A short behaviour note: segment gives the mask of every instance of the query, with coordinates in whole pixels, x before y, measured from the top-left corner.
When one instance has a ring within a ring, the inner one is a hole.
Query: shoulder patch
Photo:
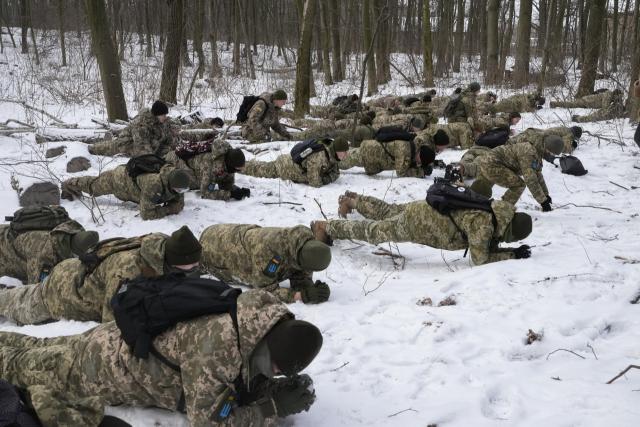
[[[532,165],[534,170],[537,169],[537,164],[535,161]]]
[[[263,271],[264,275],[270,278],[275,278],[277,269],[280,265],[281,261],[276,257],[274,257],[267,265]]]
[[[152,198],[152,201],[157,204],[160,200],[162,196],[162,192],[160,191],[161,192],[156,192]]]
[[[406,156],[408,157],[405,157],[404,166],[407,166],[407,168],[410,164],[410,159],[411,161],[410,157]]]

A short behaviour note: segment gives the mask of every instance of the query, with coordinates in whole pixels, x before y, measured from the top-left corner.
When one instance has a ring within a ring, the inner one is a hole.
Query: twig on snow
[[[629,191],[629,189],[612,181],[609,181],[610,183],[615,185],[628,191]]]
[[[345,363],[341,366],[335,369],[330,371],[330,372],[334,372],[349,364],[351,362],[347,362]]]
[[[262,204],[265,205],[271,205],[288,204],[301,206],[303,205],[299,203],[287,202],[266,202]]]
[[[588,254],[585,247],[584,246],[581,242],[578,236],[577,238],[579,242],[583,248],[583,250],[584,250],[587,257],[591,265],[592,264],[593,264],[590,259],[589,255]]]
[[[618,375],[606,383],[606,384],[610,384],[622,376],[631,369],[633,368],[638,369],[640,369],[640,366],[634,365],[630,365]]]
[[[591,349],[593,354],[595,355],[593,356],[597,359],[595,360],[598,360],[597,355],[596,355],[594,350],[592,346],[591,347],[589,343],[587,343],[587,347]]]
[[[563,349],[559,349],[552,352],[548,355],[546,360],[548,360],[549,356],[552,354],[553,354],[558,351],[565,351],[573,354],[583,359],[585,359],[585,357],[579,355],[570,350]]]
[[[564,205],[556,207],[556,209],[561,209],[569,205],[572,205],[576,207],[593,208],[597,209],[601,209],[610,211],[622,214],[622,212],[616,211],[608,208],[592,206],[584,205],[577,205],[573,203],[569,203]]]
[[[636,260],[630,260],[626,258],[619,256],[614,256],[615,259],[626,261],[622,263],[625,264],[640,264],[640,261]]]
[[[409,409],[406,409],[397,413],[390,415],[387,417],[392,417],[404,412],[411,411],[418,413],[419,412],[411,408],[407,408]]]
[[[324,213],[321,205],[317,200],[315,197],[314,200],[317,204],[319,207],[321,213],[324,218],[324,219],[328,221],[328,219],[326,215]]]

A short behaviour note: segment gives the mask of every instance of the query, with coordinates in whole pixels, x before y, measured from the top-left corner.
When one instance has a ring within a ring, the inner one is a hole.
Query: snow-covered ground
[[[399,244],[397,250],[405,259],[404,268],[397,268],[388,257],[372,254],[378,247],[338,240],[332,250],[333,262],[327,270],[315,276],[331,285],[331,299],[323,305],[307,306],[299,303],[289,306],[296,316],[316,324],[324,334],[324,348],[306,371],[314,380],[318,399],[310,411],[281,420],[280,426],[460,426],[632,426],[637,422],[640,373],[634,369],[611,385],[604,384],[640,357],[639,306],[629,303],[640,289],[639,259],[640,157],[632,138],[634,129],[622,120],[585,125],[585,130],[622,142],[622,146],[584,134],[576,153],[590,173],[582,177],[567,176],[545,162],[544,175],[556,209],[544,214],[527,189],[516,207],[534,218],[533,234],[523,242],[532,246],[532,258],[472,267],[462,251],[447,252],[412,244]],[[337,218],[337,198],[347,189],[399,204],[423,198],[432,179],[399,179],[389,172],[367,177],[361,168],[342,173],[338,181],[320,189],[276,180],[237,176],[238,185],[251,188],[252,197],[241,201],[221,202],[200,199],[195,191],[187,194],[184,212],[158,221],[141,221],[137,205],[106,197],[97,199],[104,216],[95,224],[88,209],[78,201],[61,203],[85,228],[98,230],[102,238],[160,232],[171,233],[186,223],[198,237],[204,228],[217,223],[254,223],[263,226],[294,226],[322,218],[316,198],[329,218]],[[67,160],[81,154],[92,160],[92,168],[84,174],[97,174],[100,168],[111,169],[127,159],[110,160],[89,155],[85,143],[60,141],[35,148],[34,134],[0,137],[1,164],[14,163],[50,148],[65,144],[67,152],[50,163],[50,170],[65,180]],[[108,408],[108,413],[120,416],[135,426],[188,426],[186,418],[163,409]],[[15,327],[5,322],[0,329],[44,337],[73,334],[95,327],[95,323],[62,321],[42,326]],[[584,114],[586,110],[542,109],[537,115],[525,114],[517,129],[553,127],[568,123],[572,114]],[[40,107],[70,123],[94,126],[90,119],[96,107],[79,104],[62,109],[43,96]],[[0,167],[0,219],[19,208],[7,167]],[[223,98],[202,105],[205,113],[231,117],[227,108],[237,105],[239,93]],[[9,119],[38,120],[19,105],[0,103],[0,122]],[[292,142],[272,142],[257,158],[268,161],[289,150]],[[406,94],[421,90],[403,85],[400,77],[382,88],[386,93]],[[355,87],[323,88],[321,75],[315,80],[326,99]],[[463,150],[446,150],[441,157],[447,163],[461,158]],[[260,91],[276,89],[273,81],[249,82]],[[14,62],[5,56],[0,73],[5,82],[13,78],[4,73]],[[528,330],[543,334],[542,340],[526,346]],[[438,303],[450,296],[458,304],[438,307]],[[129,90],[127,96],[133,112],[134,94]],[[5,35],[5,50],[11,55],[10,42]],[[494,197],[499,197],[505,190],[494,187]],[[15,279],[3,277],[0,282],[16,284]],[[10,88],[3,87],[3,95],[9,97]],[[230,141],[234,146],[248,148],[237,141]],[[420,304],[429,297],[434,305]],[[41,165],[30,171],[42,173]],[[511,92],[499,90],[501,98]]]

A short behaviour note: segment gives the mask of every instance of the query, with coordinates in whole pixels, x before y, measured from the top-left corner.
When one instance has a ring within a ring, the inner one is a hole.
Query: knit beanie
[[[528,214],[516,212],[511,222],[514,241],[520,240],[524,239],[530,235],[532,231],[532,218]]]
[[[195,263],[200,261],[202,250],[202,246],[198,240],[187,226],[183,226],[178,230],[173,233],[170,237],[165,240],[165,261],[170,265],[186,265]]]
[[[216,117],[211,120],[211,126],[220,126],[220,127],[224,126],[225,123],[224,122],[220,117]]]
[[[228,151],[225,155],[225,165],[229,167],[234,169],[243,167],[245,163],[245,156],[242,150],[237,148],[235,148]]]
[[[339,152],[345,152],[349,150],[349,145],[348,140],[341,136],[339,136],[333,140],[333,147],[336,153]]]
[[[489,181],[482,179],[476,179],[470,187],[471,190],[480,195],[484,196],[489,199],[492,197],[492,189],[493,185]]]
[[[470,88],[471,92],[475,92],[474,93],[481,90],[481,85],[477,82],[473,82],[469,85],[469,90]]]
[[[436,155],[434,151],[430,147],[426,146],[422,146],[420,149],[420,160],[422,165],[430,165],[435,159]]]
[[[511,120],[515,118],[521,118],[521,114],[518,112],[513,112],[509,113],[509,119]]]
[[[71,236],[70,245],[72,253],[76,255],[81,255],[90,247],[99,241],[99,236],[98,232],[94,231],[81,231],[76,233]]]
[[[582,127],[576,126],[574,126],[570,128],[571,131],[575,137],[575,138],[580,139],[582,135],[583,132]]]
[[[300,320],[286,320],[278,323],[269,331],[265,337],[273,360],[281,373],[287,376],[291,376],[297,374],[306,368],[315,358],[321,349],[323,342],[322,336],[318,328],[314,325],[308,322]]]
[[[459,87],[454,90],[454,94],[460,94],[462,92],[462,88]]]
[[[174,169],[169,175],[169,184],[171,188],[190,188],[191,178],[188,172],[180,169]]]
[[[478,121],[475,125],[474,131],[478,133],[483,133],[485,130],[483,123],[479,122]]]
[[[425,95],[423,98],[423,102],[425,103],[429,103],[432,102],[432,97],[429,95]]]
[[[539,105],[544,105],[546,100],[545,96],[537,95],[534,97],[534,101],[538,101]]]
[[[393,109],[393,113],[394,115],[397,114],[401,114],[402,112],[402,108],[399,106],[395,106]]]
[[[411,126],[417,128],[422,128],[423,124],[421,119],[417,117],[411,121]]]
[[[376,118],[376,112],[374,111],[369,111],[366,113],[372,120]]]
[[[360,97],[356,94],[352,94],[350,97],[350,100],[353,102],[358,100],[359,98]]]
[[[404,97],[402,96],[398,96],[396,99],[398,102],[403,103],[404,101]]]
[[[316,240],[308,240],[300,250],[298,256],[298,262],[304,269],[314,271],[321,271],[326,269],[329,265],[332,259],[330,248],[325,244]]]
[[[449,137],[444,130],[440,129],[435,133],[434,138],[434,142],[436,146],[445,146],[449,145],[450,139],[449,141]]]
[[[367,115],[366,115],[361,118],[360,123],[361,124],[366,126],[367,125],[372,125],[372,119]]]
[[[545,138],[545,148],[550,152],[555,155],[560,155],[564,149],[564,142],[559,136],[551,135]]]
[[[284,90],[280,89],[279,89],[275,91],[272,96],[272,100],[286,100],[288,99],[287,94]]]
[[[154,116],[158,116],[166,114],[168,114],[168,108],[166,104],[159,100],[156,100],[152,106],[151,111]]]

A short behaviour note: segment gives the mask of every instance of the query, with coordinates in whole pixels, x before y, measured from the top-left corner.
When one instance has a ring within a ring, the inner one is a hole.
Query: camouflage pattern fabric
[[[200,190],[200,195],[204,199],[228,201],[230,197],[230,191],[238,188],[235,184],[235,173],[230,173],[226,171],[224,160],[225,154],[232,149],[231,145],[224,140],[216,140],[211,142],[211,152],[206,152],[197,154],[185,160],[176,155],[175,151],[170,152],[165,156],[165,160],[176,168],[186,171],[191,175],[191,190]]]
[[[475,122],[478,118],[478,112],[476,106],[476,96],[470,89],[466,89],[461,92],[463,96],[452,116],[447,119],[448,124],[454,123],[467,122],[471,127],[475,127]]]
[[[313,271],[305,270],[298,262],[298,253],[306,242],[316,239],[310,229],[304,226],[288,227],[260,227],[256,225],[232,224],[223,224],[207,227],[199,238],[203,249],[201,264],[213,275],[224,282],[231,282],[264,290],[273,294],[282,302],[293,303],[295,294],[313,284]],[[275,273],[268,272],[267,267],[276,258],[278,262]],[[290,288],[280,287],[280,283],[290,280]]]
[[[394,95],[391,95],[371,100],[366,104],[370,107],[374,107],[383,109],[387,110],[386,109],[395,107],[395,101],[397,97]]]
[[[458,164],[464,166],[464,178],[470,178],[477,177],[478,171],[476,159],[485,155],[491,151],[490,147],[480,146],[474,146],[467,151],[463,156],[459,162],[454,162],[454,164]]]
[[[315,121],[315,124],[314,124],[304,131],[291,133],[291,139],[295,141],[302,141],[308,139],[315,138],[319,138],[327,136],[331,132],[337,130],[336,125],[334,120],[325,119],[323,120]]]
[[[411,142],[398,140],[384,143],[384,148],[380,142],[373,140],[364,141],[359,149],[359,154],[366,174],[371,175],[387,170],[395,170],[398,177],[409,177],[422,178],[425,171],[416,165],[413,158],[419,149],[414,142],[415,150],[412,154],[411,146]]]
[[[496,103],[492,101],[486,102],[476,100],[476,107],[478,114],[479,117],[489,114]]]
[[[347,138],[347,139],[351,141],[350,147],[354,148],[358,148],[361,146],[362,142],[366,140],[370,140],[374,139],[376,131],[372,126],[368,125],[363,125],[359,124],[356,128],[353,138],[352,139],[350,133]]]
[[[338,162],[335,158],[332,147],[326,147],[324,152],[315,152],[302,161],[301,165],[294,163],[290,154],[284,154],[277,157],[275,161],[268,162],[258,161],[247,161],[240,174],[263,178],[278,178],[291,181],[295,183],[308,183],[311,187],[320,188],[323,184],[322,179],[325,175],[330,178],[331,182],[335,182],[339,177],[340,173],[338,167]]]
[[[433,114],[436,117],[443,117],[443,111],[444,107],[448,102],[451,98],[448,96],[441,96],[436,98],[432,98],[432,100],[430,104]]]
[[[377,129],[387,126],[394,126],[399,127],[408,132],[413,132],[411,122],[415,116],[408,114],[395,114],[393,115],[378,115],[373,121],[373,127]]]
[[[516,112],[520,113],[533,111],[532,106],[535,94],[517,94],[506,98],[500,101],[493,105],[496,111],[505,113]]]
[[[260,99],[254,104],[248,114],[248,118],[242,126],[242,137],[246,139],[251,143],[258,143],[265,142],[265,137],[269,132],[272,129],[284,138],[290,138],[290,134],[286,129],[279,121],[279,112],[282,110],[274,105],[271,93],[265,92],[260,95]]]
[[[73,258],[60,262],[42,283],[13,288],[0,291],[0,314],[17,323],[24,324],[33,324],[52,319],[57,320],[64,319],[80,321],[108,322],[114,319],[111,305],[111,301],[118,287],[123,280],[136,278],[142,274],[149,275],[164,274],[164,245],[168,235],[157,233],[142,237],[142,244],[139,248],[115,253],[107,257],[91,274],[87,274],[86,266],[78,259]]]
[[[217,421],[223,404],[234,389],[233,381],[241,373],[247,388],[251,389],[260,377],[248,370],[250,356],[259,342],[280,319],[295,317],[274,296],[259,289],[241,293],[238,299],[237,315],[239,328],[239,343],[231,318],[227,314],[202,316],[181,322],[154,338],[151,344],[167,359],[181,368],[181,373],[176,372],[154,357],[144,360],[135,357],[123,340],[115,322],[106,323],[79,335],[40,339],[12,332],[0,332],[0,377],[24,388],[41,387],[49,389],[69,403],[79,399],[98,399],[104,405],[128,405],[136,407],[157,407],[175,411],[184,392],[188,421],[191,426],[206,427],[270,427],[276,424],[275,404],[269,397],[235,406],[224,421]],[[63,420],[65,415],[53,410],[46,415],[50,422]],[[92,409],[77,407],[77,411],[90,419]],[[272,408],[272,416],[265,418],[260,405]],[[72,424],[78,427],[95,427],[97,423],[86,423]],[[43,401],[38,411],[44,413],[49,409]]]
[[[391,205],[372,197],[357,196],[356,201],[356,208],[362,215],[373,213],[373,218],[361,221],[343,220],[328,220],[326,233],[334,239],[353,239],[365,241],[375,245],[387,242],[409,242],[426,245],[437,249],[458,250],[469,249],[473,263],[479,265],[516,258],[510,248],[501,249],[491,243],[492,239],[500,241],[516,210],[512,205],[499,201],[493,201],[492,205],[498,224],[494,229],[491,212],[468,209],[455,210],[450,213],[458,226],[467,236],[468,240],[463,239],[462,235],[448,217],[440,214],[423,200],[403,205]],[[384,213],[393,216],[383,217]]]
[[[566,108],[583,108],[600,109],[604,109],[610,106],[612,102],[613,98],[613,93],[610,91],[606,91],[601,93],[585,96],[574,101],[562,102],[563,101],[554,102],[555,107]]]
[[[434,108],[429,105],[431,104],[425,103],[415,102],[411,106],[404,109],[403,112],[411,115],[422,120],[423,125],[422,129],[425,129],[430,123],[431,117],[437,117],[437,113],[436,113]]]
[[[579,123],[586,123],[600,121],[611,120],[619,118],[623,118],[625,115],[624,105],[612,104],[610,106],[597,110],[589,115],[583,116],[577,116],[575,121]]]
[[[146,154],[158,154],[162,147],[171,143],[166,140],[171,137],[167,134],[168,127],[159,121],[148,108],[142,108],[131,122],[120,134],[118,138],[112,141],[108,141],[96,143],[89,147],[90,154],[112,156],[116,154],[121,154],[126,157],[134,157]]]
[[[573,134],[569,127],[556,127],[545,129],[530,128],[507,141],[506,145],[511,145],[523,142],[528,142],[531,140],[537,140],[532,135],[537,133],[542,134],[544,138],[551,135],[558,136],[563,139],[564,145],[563,153],[570,154],[576,149],[573,146]]]
[[[71,236],[85,230],[77,221],[70,220],[49,231],[36,230],[24,232],[16,235],[11,230],[9,225],[0,225],[0,276],[9,276],[32,284],[39,283],[44,277],[50,273],[52,268],[64,260],[73,257],[70,246],[70,240],[65,236]]]
[[[364,163],[362,159],[360,154],[361,152],[361,148],[350,148],[347,156],[343,160],[338,163],[339,170],[346,170],[350,169],[354,167],[364,167]]]
[[[522,142],[496,147],[489,153],[476,159],[475,162],[478,166],[478,179],[485,179],[494,184],[508,189],[501,199],[514,205],[519,199],[526,186],[539,204],[543,203],[547,199],[548,191],[542,172],[542,158],[544,151],[544,135],[531,132],[524,136],[518,135],[517,140]]]
[[[443,130],[449,137],[449,143],[448,147],[460,147],[467,149],[475,145],[475,138],[473,128],[469,126],[468,122],[458,122],[460,123],[438,124],[431,124],[424,130],[418,133],[417,139],[428,141],[429,137],[433,142],[433,138],[438,130]],[[433,143],[432,149],[438,153],[435,147],[435,143]]]
[[[503,113],[498,115],[482,116],[478,121],[483,124],[485,131],[489,131],[498,127],[501,127],[505,129],[510,128],[511,125],[509,115],[508,113]]]
[[[178,203],[184,208],[184,194],[175,193],[171,188],[168,181],[170,173],[177,168],[170,165],[163,166],[158,174],[151,173],[139,175],[135,182],[128,174],[123,164],[110,171],[104,172],[99,176],[86,176],[78,178],[71,178],[66,182],[70,190],[78,192],[83,192],[95,197],[106,195],[113,195],[120,200],[134,202],[140,204],[141,219],[146,220],[160,219],[166,217],[166,210],[162,203]]]

